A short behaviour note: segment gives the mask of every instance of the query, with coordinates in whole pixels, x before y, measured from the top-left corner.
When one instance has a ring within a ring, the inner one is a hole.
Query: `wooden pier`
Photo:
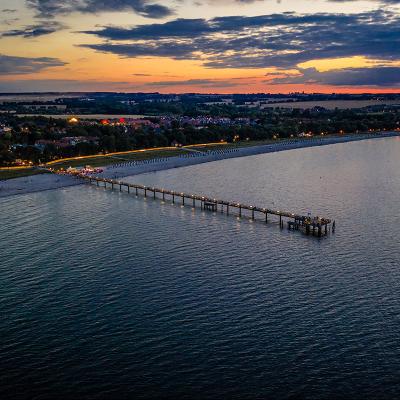
[[[326,218],[306,216],[279,210],[274,210],[235,202],[231,202],[199,195],[180,192],[128,183],[116,180],[79,174],[74,174],[77,178],[82,179],[89,184],[93,184],[114,190],[124,191],[128,193],[133,193],[137,196],[142,195],[165,201],[169,200],[173,203],[179,202],[183,206],[187,205],[193,208],[200,206],[201,209],[213,212],[218,212],[236,215],[239,217],[248,217],[252,220],[260,220],[260,215],[265,223],[270,222],[269,217],[274,216],[279,218],[279,225],[282,230],[286,221],[288,230],[300,231],[307,235],[319,237],[327,236],[330,232],[335,230],[335,221],[331,227],[332,221]],[[236,210],[236,213],[231,212]]]

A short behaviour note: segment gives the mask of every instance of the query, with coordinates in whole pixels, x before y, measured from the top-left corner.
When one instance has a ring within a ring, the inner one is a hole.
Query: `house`
[[[0,125],[0,135],[4,135],[8,133],[11,133],[12,132],[12,128],[5,125]]]

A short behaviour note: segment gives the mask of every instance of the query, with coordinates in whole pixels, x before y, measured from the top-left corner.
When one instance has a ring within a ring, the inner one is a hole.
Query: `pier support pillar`
[[[157,191],[153,190],[153,198],[155,201],[156,197],[156,192]]]
[[[239,206],[239,217],[242,217],[242,208],[243,207]]]
[[[182,195],[182,204],[184,207],[185,203],[185,197],[186,196]]]
[[[195,208],[195,198],[193,198],[193,208]]]
[[[254,208],[253,210],[252,208],[252,220],[256,219],[255,218]]]
[[[265,216],[265,221],[267,225],[268,222],[268,214],[266,211]]]
[[[165,201],[165,193],[163,190],[162,195],[163,201]]]
[[[172,197],[172,202],[174,205],[175,201],[175,195],[173,192]]]
[[[229,214],[229,205],[227,205],[226,212],[228,216]]]
[[[138,189],[139,188],[135,187],[136,196],[138,196]]]
[[[147,197],[147,189],[144,189],[144,196]]]

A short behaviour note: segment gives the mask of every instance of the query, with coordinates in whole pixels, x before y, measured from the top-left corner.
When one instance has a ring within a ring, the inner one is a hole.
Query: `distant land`
[[[398,100],[379,99],[373,100],[351,100],[344,99],[340,100],[331,100],[309,101],[283,102],[268,104],[261,106],[261,108],[278,108],[284,108],[310,109],[316,107],[322,107],[326,109],[332,110],[337,108],[340,109],[357,109],[371,106],[392,105],[400,105],[400,99]]]
[[[275,94],[265,93],[243,94],[203,94],[193,93],[181,94],[139,93],[95,92],[56,92],[52,93],[0,93],[0,112],[22,115],[49,115],[70,116],[93,115],[103,119],[111,115],[120,116],[141,116],[180,115],[184,114],[188,115],[207,114],[222,115],[229,113],[260,111],[268,108],[311,109],[317,107],[329,110],[338,109],[359,109],[367,107],[379,108],[387,106],[394,107],[400,106],[400,94],[337,94],[303,93]]]
[[[83,93],[34,93],[18,94],[0,93],[0,104],[2,103],[18,101],[25,101],[29,102],[30,101],[49,102],[54,101],[61,98],[78,98],[87,94]]]
[[[73,117],[80,119],[89,120],[103,120],[112,118],[113,119],[139,119],[146,118],[146,115],[128,114],[72,114],[55,114],[50,116],[53,118],[67,120]],[[39,113],[35,114],[15,114],[16,117],[44,117],[49,115],[45,113]]]

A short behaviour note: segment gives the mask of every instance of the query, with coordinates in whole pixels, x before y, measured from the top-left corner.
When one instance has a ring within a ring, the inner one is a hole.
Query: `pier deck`
[[[264,221],[268,224],[270,216],[275,216],[279,218],[279,226],[283,230],[285,220],[289,230],[297,230],[309,235],[320,237],[327,236],[331,229],[332,220],[326,218],[305,216],[285,211],[277,210],[223,200],[195,194],[191,194],[153,187],[128,183],[117,180],[79,174],[74,174],[77,178],[81,179],[90,184],[94,184],[106,188],[117,189],[122,192],[133,193],[137,196],[142,193],[145,197],[159,198],[164,201],[169,200],[175,203],[178,201],[183,205],[191,205],[194,209],[200,205],[200,209],[215,212],[220,211],[230,215],[234,209],[237,215],[241,217],[247,216],[253,220],[258,216],[262,215]],[[334,233],[335,224],[333,222],[332,231]]]

